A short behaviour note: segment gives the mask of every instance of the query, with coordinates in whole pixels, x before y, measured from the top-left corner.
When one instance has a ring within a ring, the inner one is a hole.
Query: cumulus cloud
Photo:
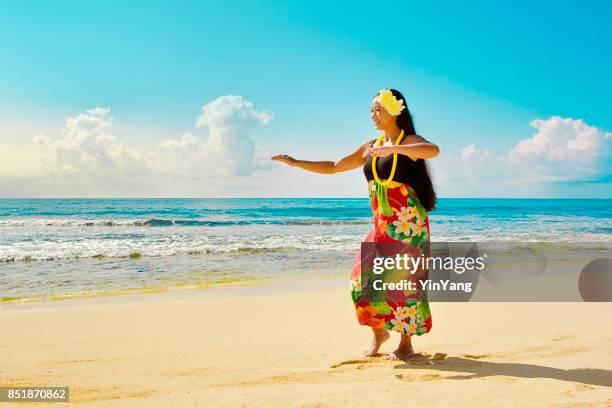
[[[438,162],[433,164],[437,177],[447,186],[461,185],[471,188],[475,186],[485,190],[496,191],[502,188],[512,188],[514,195],[531,187],[533,192],[538,192],[537,187],[556,182],[596,182],[609,179],[612,170],[610,157],[612,138],[612,133],[603,131],[595,127],[587,125],[583,120],[554,116],[548,119],[535,119],[530,124],[536,130],[532,136],[521,140],[506,152],[499,153],[481,148],[474,144],[467,145],[457,154],[443,155]]]
[[[196,128],[204,128],[208,130],[207,137],[199,137],[189,133],[178,139],[169,139],[164,141],[159,145],[168,153],[159,158],[164,162],[166,168],[175,169],[183,168],[188,175],[196,175],[202,173],[202,160],[210,164],[205,168],[208,172],[218,176],[231,175],[248,176],[254,169],[261,168],[257,145],[252,136],[252,131],[259,125],[267,125],[272,119],[272,115],[267,112],[254,110],[252,103],[245,100],[242,96],[229,95],[220,97],[204,105],[196,123]]]
[[[586,180],[596,178],[609,171],[608,165],[609,161],[611,133],[602,131],[595,127],[587,125],[584,121],[554,116],[547,120],[535,119],[530,124],[538,131],[530,138],[522,140],[507,153],[508,164],[522,164],[534,172],[534,177],[544,180]]]
[[[46,176],[68,177],[101,177],[105,175],[121,175],[128,176],[138,174],[145,168],[141,166],[145,156],[141,150],[127,147],[110,134],[113,120],[110,116],[110,107],[97,107],[67,119],[65,127],[58,138],[52,138],[45,135],[38,135],[32,140],[47,152],[41,159]]]
[[[202,107],[201,113],[196,123],[197,128],[206,126],[221,131],[225,129],[241,127],[244,129],[244,125],[248,125],[253,122],[258,122],[264,124],[268,124],[272,119],[272,115],[267,112],[254,110],[252,103],[237,95],[226,95],[218,98]]]
[[[595,127],[587,125],[584,121],[554,116],[549,119],[536,119],[531,122],[531,126],[536,129],[536,133],[531,137],[521,140],[506,153],[498,154],[486,149],[480,149],[474,144],[466,145],[457,156],[451,156],[454,165],[463,164],[460,168],[467,171],[478,170],[479,174],[488,167],[494,173],[500,176],[505,175],[509,178],[523,178],[529,181],[584,180],[605,176],[609,171],[611,133],[602,131]]]
[[[143,179],[154,177],[203,180],[214,176],[247,176],[256,169],[265,168],[260,157],[263,153],[253,137],[253,131],[257,126],[268,124],[273,117],[270,113],[255,110],[252,104],[241,96],[230,95],[220,97],[204,105],[193,132],[146,146],[131,146],[117,139],[112,133],[113,118],[109,107],[96,107],[67,119],[65,126],[57,138],[44,135],[36,135],[30,144],[20,146],[12,145],[0,145],[0,178],[11,179],[64,180],[79,179],[120,181],[126,178]]]

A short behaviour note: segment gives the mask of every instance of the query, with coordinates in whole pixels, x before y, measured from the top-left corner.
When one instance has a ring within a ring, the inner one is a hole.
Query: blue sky
[[[253,125],[247,137],[255,141],[260,156],[284,153],[308,160],[334,160],[350,152],[363,141],[377,135],[369,120],[369,100],[378,89],[392,87],[403,91],[420,134],[439,145],[443,154],[432,162],[440,196],[526,197],[537,196],[610,197],[609,135],[612,125],[609,97],[612,93],[612,30],[609,23],[612,7],[609,2],[516,2],[504,5],[487,2],[439,2],[429,5],[418,2],[264,2],[260,1],[192,2],[23,2],[0,2],[0,32],[2,56],[0,67],[0,143],[13,157],[40,149],[29,145],[33,137],[43,134],[56,141],[69,136],[67,120],[96,107],[109,107],[112,124],[103,131],[127,149],[156,149],[159,142],[189,133],[204,140],[212,136],[195,125],[203,106],[225,95],[240,95],[257,110],[271,113],[273,120]],[[365,192],[361,171],[326,177],[266,162],[246,174],[222,174],[208,178],[170,170],[138,175],[140,182],[124,186],[112,178],[126,179],[115,167],[100,184],[87,179],[87,169],[66,173],[57,147],[66,143],[46,144],[54,158],[37,174],[0,164],[0,185],[8,196],[122,196],[126,195],[229,196],[362,196]],[[567,165],[574,156],[571,149],[552,156],[532,147],[548,137],[561,138],[548,148],[562,148],[568,139],[589,140],[589,149],[579,151],[581,165]],[[510,174],[522,161],[539,164],[515,180]],[[87,166],[90,153],[72,145],[80,153],[79,165]],[[531,144],[518,155],[515,148],[522,140],[532,140]],[[547,121],[537,130],[531,123],[535,120]],[[484,174],[491,174],[490,179],[469,179]]]

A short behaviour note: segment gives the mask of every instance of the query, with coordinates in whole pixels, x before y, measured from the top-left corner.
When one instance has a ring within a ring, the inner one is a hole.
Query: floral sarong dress
[[[412,256],[430,256],[429,216],[419,201],[413,188],[405,183],[393,181],[386,186],[374,180],[368,181],[369,198],[373,216],[374,225],[365,238],[363,242],[390,242],[400,243],[409,249]],[[351,287],[351,296],[355,306],[358,322],[363,325],[397,331],[406,335],[420,335],[430,332],[432,325],[432,318],[427,297],[427,291],[419,284],[415,284],[416,290],[388,290],[382,293],[384,298],[373,301],[367,295],[366,283],[362,281],[362,272],[361,267],[362,255],[361,249],[357,252],[350,279]],[[428,280],[428,271],[423,268],[418,271],[418,280]],[[404,278],[411,279],[409,270],[403,270]]]

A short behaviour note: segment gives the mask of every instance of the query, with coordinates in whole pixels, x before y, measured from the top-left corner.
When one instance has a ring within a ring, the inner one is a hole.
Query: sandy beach
[[[190,291],[175,297],[148,295],[93,303],[73,300],[33,305],[5,305],[0,311],[0,386],[70,386],[70,402],[47,404],[51,406],[111,407],[282,406],[312,407],[417,405],[422,406],[508,406],[595,407],[612,406],[612,303],[432,303],[433,328],[430,334],[414,338],[415,350],[423,354],[407,363],[386,360],[399,338],[396,333],[382,346],[380,357],[364,358],[361,354],[370,341],[370,329],[357,324],[348,290],[338,280],[319,285],[290,290],[257,288]]]

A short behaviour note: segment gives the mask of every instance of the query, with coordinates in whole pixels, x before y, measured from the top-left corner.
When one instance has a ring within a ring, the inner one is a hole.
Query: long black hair
[[[425,159],[420,158],[415,161],[410,159],[406,161],[410,163],[407,176],[410,186],[414,189],[421,204],[428,213],[435,208],[437,199],[428,163]],[[405,136],[412,135],[416,135],[413,119],[408,107],[406,100],[400,92],[394,89],[389,89],[398,101],[403,99],[405,108],[396,118],[396,123],[399,128],[404,130]]]

